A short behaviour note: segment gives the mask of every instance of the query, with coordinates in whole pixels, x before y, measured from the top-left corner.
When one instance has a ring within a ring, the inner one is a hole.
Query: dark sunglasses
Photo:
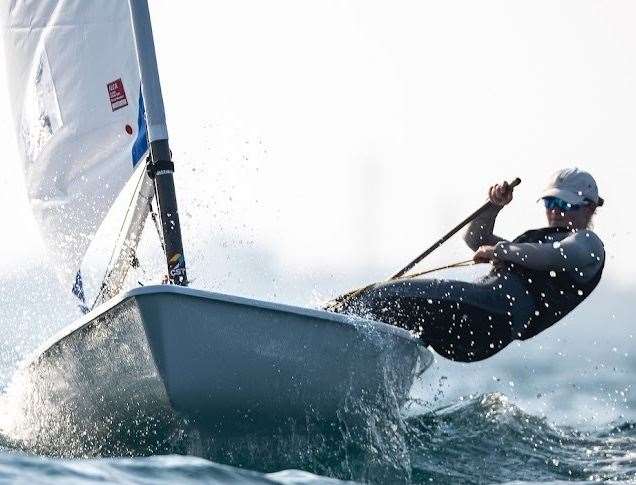
[[[553,210],[559,210],[564,212],[577,210],[587,204],[573,204],[569,203],[562,199],[555,197],[544,197],[543,199],[546,209]]]

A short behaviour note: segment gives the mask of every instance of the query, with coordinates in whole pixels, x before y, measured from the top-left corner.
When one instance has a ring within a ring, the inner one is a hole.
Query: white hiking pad
[[[145,122],[140,109],[140,78],[127,0],[13,0],[1,4],[8,79],[14,121],[18,134],[18,146],[21,151],[28,195],[37,223],[64,286],[70,290],[86,250],[109,209],[146,150]]]

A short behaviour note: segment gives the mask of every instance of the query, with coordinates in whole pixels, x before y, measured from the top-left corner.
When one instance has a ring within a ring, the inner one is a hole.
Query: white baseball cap
[[[593,203],[599,206],[603,205],[604,201],[599,195],[596,182],[590,174],[577,168],[566,168],[556,172],[550,177],[548,185],[541,194],[541,199],[549,197],[556,197],[565,201],[573,205],[581,205]]]

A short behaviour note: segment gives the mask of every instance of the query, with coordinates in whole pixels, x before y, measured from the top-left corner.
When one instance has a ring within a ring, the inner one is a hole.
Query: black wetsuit
[[[520,265],[503,262],[495,265],[492,271],[484,278],[476,282],[430,279],[418,280],[414,279],[378,284],[347,305],[343,312],[371,318],[405,328],[416,333],[439,354],[452,360],[467,362],[482,360],[495,354],[515,339],[527,340],[549,327],[571,311],[587,297],[600,281],[603,264],[589,282],[577,281],[564,272],[531,270]],[[552,243],[555,234],[563,232],[561,228],[546,228],[527,232],[515,239],[513,243]]]

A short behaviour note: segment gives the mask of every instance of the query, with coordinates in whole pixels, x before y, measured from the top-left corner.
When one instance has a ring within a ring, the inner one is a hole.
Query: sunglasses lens
[[[571,204],[559,198],[553,197],[547,197],[543,199],[545,207],[550,210],[560,210],[565,212],[578,209],[581,206]]]

